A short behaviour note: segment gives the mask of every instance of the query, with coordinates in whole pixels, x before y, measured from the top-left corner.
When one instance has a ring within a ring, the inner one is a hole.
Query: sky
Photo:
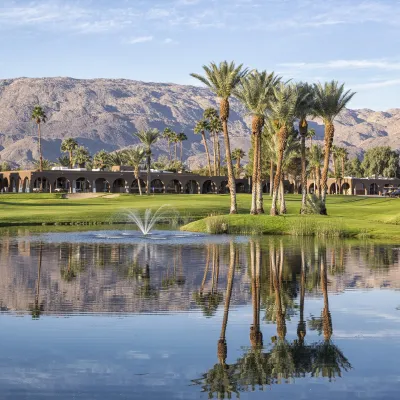
[[[203,65],[211,61],[232,60],[252,69],[274,71],[287,79],[298,81],[321,82],[334,79],[345,83],[346,87],[358,92],[349,106],[355,108],[369,108],[382,111],[400,106],[400,0],[37,0],[0,0],[0,78],[67,76],[77,78],[123,78],[145,81],[200,85],[190,76],[191,72],[201,73]]]

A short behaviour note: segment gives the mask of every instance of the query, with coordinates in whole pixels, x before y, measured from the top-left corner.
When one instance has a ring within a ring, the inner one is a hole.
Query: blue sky
[[[400,0],[137,0],[0,0],[0,78],[22,77],[69,76],[77,78],[124,78],[147,81],[198,84],[188,75],[192,72],[200,72],[204,63],[226,59],[244,63],[247,67],[277,71],[286,78],[311,81],[338,79],[358,92],[350,106],[357,108],[365,107],[379,110],[400,107]]]

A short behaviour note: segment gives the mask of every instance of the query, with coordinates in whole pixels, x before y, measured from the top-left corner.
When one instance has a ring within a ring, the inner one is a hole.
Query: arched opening
[[[297,194],[302,194],[302,186],[300,183],[297,188]]]
[[[110,185],[108,181],[106,179],[102,178],[99,178],[95,180],[95,184],[96,192],[103,193],[109,193],[110,191]]]
[[[10,191],[14,193],[17,192],[17,183],[15,178],[13,177],[11,177],[10,180]]]
[[[205,194],[215,194],[216,192],[216,186],[214,182],[210,180],[207,180],[203,183],[202,188],[202,193]]]
[[[86,193],[91,191],[91,187],[90,183],[86,178],[82,177],[81,177],[76,180],[76,192],[79,193]]]
[[[266,182],[263,186],[262,188],[262,192],[266,194],[269,194],[270,192],[270,182]]]
[[[245,193],[245,184],[241,182],[240,182],[236,184],[236,192],[239,193]]]
[[[126,184],[125,180],[121,178],[117,179],[116,179],[113,184],[113,192],[116,193],[123,193],[127,190],[125,188]]]
[[[347,183],[343,183],[341,188],[341,192],[340,193],[345,195],[349,195],[351,194],[350,189],[350,185],[346,182]]]
[[[379,193],[379,188],[377,184],[376,183],[372,183],[371,185],[370,183],[369,194],[372,195],[378,195]]]
[[[308,193],[311,194],[315,194],[317,191],[317,185],[314,183],[313,183],[309,186]]]
[[[199,183],[194,180],[190,180],[186,183],[184,192],[187,194],[198,194],[199,192]]]
[[[339,187],[337,183],[333,183],[330,185],[329,194],[338,194],[339,192]]]
[[[363,183],[356,183],[356,185],[354,187],[354,194],[357,195],[364,195],[366,194],[365,189],[365,187]]]
[[[4,192],[8,192],[9,190],[9,183],[7,178],[4,178],[3,181],[3,190]]]
[[[27,177],[25,178],[24,178],[22,187],[22,191],[26,193],[29,193],[30,189],[30,187],[29,178]]]
[[[229,181],[225,180],[223,181],[222,181],[220,185],[219,192],[222,194],[226,194],[230,193],[229,186],[228,187],[228,182]]]
[[[169,182],[166,188],[166,193],[176,194],[180,194],[182,191],[182,185],[180,181],[175,179]]]
[[[164,183],[159,179],[155,179],[151,181],[151,192],[154,193],[163,193],[165,192]]]
[[[139,188],[138,181],[136,178],[132,183],[130,189],[130,193],[138,194],[140,193]],[[143,180],[139,178],[140,183],[142,192],[143,193],[147,192],[146,191],[146,184]]]
[[[50,184],[47,178],[43,177],[44,178],[40,177],[34,181],[33,188],[33,192],[49,192],[50,188]]]
[[[58,177],[54,183],[54,192],[68,192],[70,188],[70,184],[69,180],[64,177]]]

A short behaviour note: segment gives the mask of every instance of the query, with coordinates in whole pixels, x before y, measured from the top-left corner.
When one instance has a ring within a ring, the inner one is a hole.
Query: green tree
[[[236,188],[233,165],[231,155],[230,141],[228,127],[228,123],[230,107],[229,99],[235,89],[242,79],[247,73],[247,69],[243,70],[242,64],[236,66],[234,62],[223,61],[218,65],[212,62],[209,66],[203,66],[205,77],[198,74],[191,74],[191,76],[199,80],[215,93],[220,100],[220,117],[223,127],[224,140],[226,156],[226,163],[228,171],[228,183],[231,197],[230,214],[237,214]]]
[[[318,193],[318,197],[321,197],[321,181],[320,183],[321,175],[321,168],[323,164],[323,159],[324,157],[323,152],[321,146],[317,145],[313,145],[310,149],[309,158],[309,163],[312,170],[313,168],[314,174],[313,172],[314,178],[314,189],[316,186]]]
[[[261,167],[261,136],[265,122],[265,115],[270,110],[272,101],[274,100],[274,89],[281,79],[273,74],[275,73],[267,74],[265,70],[264,72],[253,71],[245,77],[241,79],[240,83],[234,91],[234,95],[242,102],[252,116],[252,134],[254,138],[252,142],[254,146],[253,155],[253,174],[251,214],[259,214],[264,213],[262,194]]]
[[[57,162],[58,165],[64,167],[69,167],[70,165],[70,160],[68,156],[66,155],[64,156],[62,156],[58,157]]]
[[[151,129],[153,130],[141,131],[135,134],[135,135],[143,145],[146,157],[147,171],[147,195],[150,195],[150,178],[151,160],[152,152],[151,147],[159,140],[160,136],[160,132],[156,129]]]
[[[315,136],[316,136],[316,132],[315,129],[309,129],[307,132],[306,136],[309,140],[310,138],[310,149],[312,146],[312,141]]]
[[[46,123],[47,119],[47,117],[42,107],[38,105],[34,107],[34,108],[31,115],[31,119],[34,120],[37,125],[38,129],[38,138],[39,160],[39,171],[43,171],[43,167],[42,162],[43,158],[42,154],[41,133],[41,123]]]
[[[140,176],[140,165],[142,164],[146,154],[145,150],[141,147],[140,146],[136,146],[136,147],[129,149],[125,151],[126,160],[128,165],[133,167],[134,169],[134,176],[138,183],[139,194],[142,195],[141,181]]]
[[[40,165],[40,161],[35,161],[34,163],[34,167],[36,170],[40,170],[41,167],[43,172],[43,170],[50,170],[54,164],[52,161],[46,159],[42,159],[42,163]]]
[[[110,165],[110,157],[109,153],[105,150],[104,149],[99,151],[93,156],[93,164],[94,168],[98,168],[102,171],[107,167]]]
[[[242,149],[236,148],[233,150],[232,151],[232,159],[236,161],[236,177],[239,178],[241,170],[241,166],[240,164],[241,160],[245,157],[246,154],[245,153]]]
[[[212,176],[211,165],[211,163],[209,151],[207,143],[206,136],[205,132],[210,130],[210,126],[208,121],[204,119],[203,119],[199,121],[198,121],[194,128],[194,133],[197,134],[201,134],[206,153],[209,176]]]
[[[354,157],[352,160],[348,160],[346,164],[346,174],[350,176],[360,178],[364,176],[364,173],[360,159],[358,157]]]
[[[73,153],[78,147],[78,143],[75,139],[71,138],[70,138],[63,140],[63,142],[61,144],[61,151],[65,153],[68,153],[69,157],[69,167],[72,168],[73,168]]]
[[[361,166],[366,176],[370,177],[374,176],[395,177],[398,175],[399,167],[399,154],[388,146],[379,146],[367,150],[362,161]]]
[[[220,152],[219,133],[223,130],[221,121],[219,118],[218,111],[211,107],[204,110],[203,117],[204,119],[208,120],[209,124],[210,133],[212,137],[213,141],[213,158],[214,176],[220,176],[220,167],[221,159]]]
[[[180,162],[183,163],[183,142],[187,140],[188,139],[187,135],[183,132],[179,132],[177,136],[180,144]]]
[[[171,143],[175,134],[175,133],[171,128],[167,127],[166,127],[163,132],[162,134],[162,138],[166,139],[168,146],[168,150],[169,158],[170,162],[172,160]]]
[[[335,131],[333,122],[336,117],[346,106],[353,97],[355,93],[349,90],[345,92],[344,84],[340,84],[336,81],[332,81],[324,84],[319,83],[314,85],[315,97],[314,114],[322,119],[325,127],[324,140],[324,164],[322,174],[321,214],[327,215],[326,205],[327,185],[329,167],[330,155]]]
[[[123,166],[126,160],[125,159],[125,155],[124,151],[115,151],[111,153],[109,153],[109,164],[111,167],[114,166]]]
[[[278,147],[276,169],[274,180],[272,202],[270,215],[274,216],[278,215],[277,203],[279,188],[282,177],[282,169],[284,154],[289,133],[293,131],[293,125],[297,110],[298,94],[296,85],[280,83],[274,90],[275,96],[275,100],[272,104],[272,109],[271,118],[278,136]]]
[[[91,161],[91,157],[89,151],[86,147],[82,146],[79,146],[76,150],[73,159],[73,164],[77,164],[81,168],[85,168],[86,164],[90,162]]]

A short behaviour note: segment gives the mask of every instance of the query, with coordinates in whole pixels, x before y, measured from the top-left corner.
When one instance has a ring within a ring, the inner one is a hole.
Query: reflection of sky
[[[197,312],[162,315],[135,315],[122,318],[106,316],[43,317],[35,321],[28,317],[17,317],[5,314],[1,315],[0,343],[2,349],[0,355],[0,398],[11,399],[41,399],[45,398],[70,399],[149,399],[208,398],[206,393],[201,394],[200,387],[191,385],[191,380],[199,377],[217,362],[217,344],[223,312],[220,308],[215,317],[207,319]],[[268,392],[242,393],[241,398],[261,399],[266,397],[274,399],[296,398],[341,399],[371,398],[376,399],[396,399],[400,386],[400,311],[396,310],[400,297],[397,291],[349,291],[342,294],[329,296],[335,342],[354,367],[333,383],[317,378],[297,379],[294,385],[273,386]],[[252,318],[251,306],[232,308],[227,328],[228,364],[236,361],[243,354],[243,347],[249,346],[249,329]],[[306,298],[305,316],[319,316],[322,308],[322,298]],[[262,323],[264,344],[268,345],[272,336],[276,335],[275,325]],[[293,340],[296,336],[297,317],[287,324],[287,340]],[[323,340],[316,332],[308,329],[306,339],[308,343]]]

